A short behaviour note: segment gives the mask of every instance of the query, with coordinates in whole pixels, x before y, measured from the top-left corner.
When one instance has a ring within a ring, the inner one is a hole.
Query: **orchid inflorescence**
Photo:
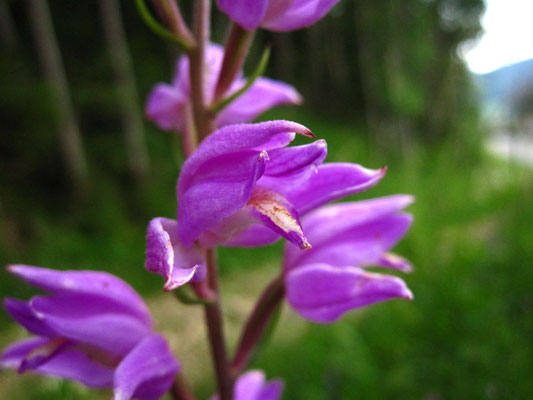
[[[324,163],[328,147],[322,138],[300,146],[289,146],[297,134],[312,139],[316,136],[302,124],[283,120],[250,123],[263,112],[277,105],[302,103],[300,94],[289,84],[257,76],[244,77],[241,70],[255,28],[285,31],[306,27],[323,17],[339,0],[218,0],[219,8],[233,20],[225,48],[209,41],[210,0],[196,0],[193,30],[189,30],[174,0],[154,0],[154,4],[166,26],[165,37],[172,36],[185,53],[178,61],[173,83],[156,85],[148,97],[145,115],[163,130],[180,132],[186,159],[178,178],[176,219],[155,217],[147,228],[146,270],[164,276],[164,291],[189,291],[189,302],[203,305],[219,392],[211,399],[228,400],[275,400],[281,398],[283,386],[280,380],[267,381],[263,371],[245,371],[250,355],[274,313],[284,299],[301,317],[316,323],[332,323],[350,310],[394,298],[412,299],[412,294],[400,277],[367,271],[366,267],[383,267],[408,273],[412,268],[407,260],[388,252],[408,230],[413,218],[402,210],[414,200],[409,195],[396,195],[370,200],[324,205],[375,186],[385,174],[385,168],[369,169],[352,163]],[[8,313],[34,337],[11,344],[1,355],[0,365],[22,372],[29,371],[75,380],[91,388],[112,388],[115,400],[137,399],[154,400],[169,392],[174,399],[194,400],[178,361],[172,355],[165,339],[153,330],[152,318],[142,298],[125,282],[109,273],[89,271],[60,271],[24,265],[10,265],[7,270],[49,294],[32,297],[28,302],[9,298],[3,300]],[[280,273],[266,286],[244,327],[233,359],[227,354],[222,321],[216,257],[216,246],[245,247],[266,246],[282,238],[287,239]],[[141,14],[146,14],[148,8],[139,0]]]

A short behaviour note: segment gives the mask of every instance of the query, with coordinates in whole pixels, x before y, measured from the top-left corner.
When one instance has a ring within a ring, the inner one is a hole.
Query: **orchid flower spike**
[[[300,223],[299,217],[325,203],[366,189],[376,184],[384,174],[384,170],[370,170],[355,164],[337,163],[321,165],[327,153],[325,141],[319,140],[307,145],[286,147],[295,137],[296,133],[313,138],[308,128],[294,122],[284,121],[271,121],[255,124],[230,125],[220,129],[207,137],[184,164],[178,182],[178,217],[177,238],[188,249],[196,242],[207,248],[221,243],[228,246],[258,246],[272,243],[282,236],[302,249],[311,248]]]
[[[408,273],[412,268],[408,261],[388,252],[404,235],[411,224],[413,217],[400,211],[414,200],[411,196],[397,195],[359,202],[343,203],[322,208],[308,215],[303,221],[303,226],[309,239],[313,244],[313,248],[306,252],[299,252],[290,245],[285,246],[284,263],[284,276],[288,303],[302,316],[312,322],[325,323],[333,322],[350,310],[394,298],[412,299],[413,295],[402,279],[394,276],[369,272],[364,269],[372,266],[389,268]]]
[[[217,0],[219,8],[225,13],[234,21],[246,30],[253,30],[259,27],[270,30],[277,31],[288,31],[302,28],[313,24],[327,14],[330,10],[339,0]]]
[[[251,370],[240,376],[235,383],[233,400],[280,400],[283,389],[283,384],[281,380],[273,380],[267,383],[264,372],[257,370]],[[219,396],[215,395],[210,398],[210,400],[219,400]]]
[[[108,273],[91,271],[62,271],[22,265],[11,265],[8,270],[34,286],[51,293],[32,297],[28,302],[6,297],[4,304],[9,314],[21,325],[35,336],[15,343],[6,348],[0,357],[0,367],[16,368],[19,373],[29,371],[71,379],[93,388],[114,388],[114,400],[126,400],[130,399],[151,400],[159,399],[168,391],[179,368],[179,364],[172,355],[164,338],[153,332],[153,324],[149,311],[140,296],[124,281]]]
[[[259,77],[247,91],[220,111],[215,120],[216,126],[220,127],[230,124],[250,122],[266,111],[276,106],[288,104],[300,104],[302,99],[299,93],[291,86],[282,82],[266,78]],[[173,129],[183,132],[186,126],[185,115],[186,104],[190,102],[191,90],[189,72],[189,60],[186,56],[182,56],[177,63],[176,72],[172,85],[161,83],[157,84],[149,95],[146,107],[147,118],[153,121],[162,129],[167,131]],[[222,65],[224,50],[222,46],[215,44],[211,44],[207,47],[206,58],[206,70],[205,101],[211,104],[214,94],[215,88]],[[225,96],[229,96],[243,87],[246,83],[241,70]]]

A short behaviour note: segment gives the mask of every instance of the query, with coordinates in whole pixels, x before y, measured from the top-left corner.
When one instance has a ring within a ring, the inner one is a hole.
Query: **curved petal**
[[[97,388],[104,387],[111,387],[113,380],[113,368],[98,363],[82,351],[71,347],[63,347],[43,363],[31,370],[39,373],[49,375],[75,380],[89,387]],[[31,338],[22,341],[16,342],[5,350],[0,358],[0,366],[19,369],[21,365],[30,354],[48,343],[48,338]]]
[[[269,152],[270,161],[267,166],[264,177],[283,177],[297,173],[303,170],[311,170],[315,171],[318,166],[323,162],[327,154],[327,145],[325,140],[321,139],[306,145],[275,149]]]
[[[159,335],[153,334],[146,338],[126,356],[116,369],[114,379],[114,400],[127,400],[133,398],[144,400],[155,400],[160,398],[171,386],[175,376],[179,368],[179,364],[172,355],[164,338]]]
[[[50,296],[36,296],[31,299],[30,306],[44,323],[56,332],[58,336],[82,343],[89,344],[107,351],[112,354],[119,355],[125,354],[129,351],[151,331],[151,324],[147,324],[135,316],[124,312],[116,303],[106,301],[100,297],[85,295],[62,294]]]
[[[295,137],[296,133],[311,137],[313,136],[309,129],[297,123],[288,121],[279,120],[258,123],[254,124],[246,124],[230,125],[219,129],[210,135],[202,142],[198,148],[187,160],[184,164],[181,172],[178,184],[178,196],[188,189],[198,171],[204,164],[212,159],[226,154],[239,153],[245,151],[254,150],[260,152],[264,150],[268,151],[288,145]]]
[[[25,265],[8,265],[8,271],[18,276],[34,286],[43,290],[54,293],[69,294],[83,294],[92,295],[105,301],[120,305],[136,316],[147,325],[151,325],[151,317],[148,308],[140,296],[125,282],[119,278],[109,273],[97,271],[79,271],[71,270],[61,271]]]
[[[379,266],[397,270],[408,273],[413,271],[413,267],[411,263],[406,259],[395,254],[391,253],[384,253],[378,261],[376,266]]]
[[[325,16],[330,10],[339,0],[294,0],[289,8],[282,13],[277,13],[266,17],[261,24],[263,28],[276,31],[286,31],[298,29],[308,26],[314,23]]]
[[[324,263],[341,267],[347,265],[362,267],[378,264],[383,254],[397,243],[405,234],[412,222],[412,216],[404,214],[390,214],[362,225],[355,226],[351,229],[344,231],[337,236],[331,236],[326,240],[314,242],[310,237],[309,239],[313,245],[313,249],[297,254],[287,246],[287,251],[292,257],[286,257],[285,269],[296,269],[302,265],[314,263]]]
[[[258,78],[252,86],[243,94],[223,109],[217,117],[216,122],[217,126],[221,126],[238,123],[249,122],[254,120],[261,114],[266,111],[277,106],[288,104],[301,104],[302,98],[300,94],[291,86],[282,82],[264,78]]]
[[[187,248],[204,232],[239,210],[248,202],[256,181],[263,174],[268,157],[266,151],[284,146],[294,139],[295,132],[307,135],[312,135],[308,129],[299,124],[287,121],[273,121],[263,123],[253,124],[231,125],[220,129],[206,138],[197,150],[184,164],[178,183],[178,236]]]
[[[284,264],[285,268],[291,268],[302,262],[304,257],[320,257],[321,251],[328,251],[327,247],[332,246],[331,253],[344,257],[338,261],[321,259],[320,262],[326,262],[338,265],[344,265],[363,266],[359,264],[364,258],[368,259],[368,251],[363,252],[359,257],[355,250],[350,251],[352,240],[354,248],[362,246],[361,242],[367,242],[372,240],[369,229],[364,227],[376,221],[381,221],[384,217],[395,214],[413,202],[414,198],[408,195],[395,195],[365,201],[342,203],[321,208],[307,215],[303,220],[303,227],[307,237],[313,243],[314,249],[310,252],[303,253],[295,250],[292,246],[285,246]],[[395,231],[375,233],[381,237],[385,235],[403,235],[403,229],[407,229],[411,221],[402,217],[399,221],[393,218],[388,225],[383,223],[379,225],[384,229],[392,229]],[[372,246],[369,249],[382,252],[371,257],[371,262],[376,262],[388,248]],[[354,236],[358,232],[368,232],[366,238]],[[343,255],[341,248],[343,246],[349,250]]]
[[[356,164],[346,163],[328,163],[319,166],[316,174],[312,175],[308,181],[301,185],[294,188],[287,196],[288,200],[293,204],[302,216],[308,212],[322,205],[340,198],[363,191],[377,184],[386,172],[385,168],[378,170],[374,170],[368,169]]]
[[[46,324],[42,319],[38,317],[34,311],[27,302],[11,298],[4,298],[4,305],[8,313],[12,316],[14,320],[25,328],[29,332],[39,336],[53,337],[57,334],[49,327]]]
[[[174,129],[181,131],[183,130],[183,125],[182,112],[187,99],[187,94],[180,91],[175,87],[165,84],[157,84],[150,93],[146,105],[146,117],[157,124],[160,129],[167,131]]]
[[[31,352],[40,347],[46,344],[49,340],[49,338],[37,337],[34,337],[18,341],[6,347],[0,356],[0,366],[6,368],[11,368],[18,369],[23,361]]]
[[[268,0],[217,0],[219,8],[225,13],[234,21],[247,30],[254,30],[261,24],[266,12]]]
[[[257,186],[254,191],[247,205],[252,209],[252,213],[258,221],[293,243],[301,249],[307,249],[311,248],[303,232],[296,209],[282,196],[274,192],[268,188]]]
[[[178,207],[178,218],[180,222],[178,226],[178,235],[183,244],[189,247],[201,234],[214,227],[220,222],[234,214],[245,206],[251,196],[255,183],[263,173],[268,156],[266,152],[258,153],[253,150],[239,154],[234,154],[209,160],[201,171],[197,171],[196,181],[190,188],[179,196]]]
[[[291,271],[287,274],[285,279],[288,301],[293,308],[305,318],[317,323],[331,323],[338,319],[347,311],[394,298],[413,299],[411,292],[400,278],[392,276],[371,273],[359,268],[353,267],[338,268],[325,264],[311,264]]]
[[[35,371],[44,374],[58,376],[63,378],[75,380],[89,387],[98,388],[108,387],[112,386],[114,369],[111,367],[103,365],[97,362],[84,352],[73,348],[65,348],[57,353],[45,363],[36,368]]]
[[[151,272],[157,273],[163,276],[165,279],[164,291],[172,290],[193,280],[201,280],[205,275],[205,263],[199,251],[194,247],[187,249],[182,245],[177,236],[177,221],[164,218],[156,218],[150,221],[147,231],[147,244],[145,268]]]

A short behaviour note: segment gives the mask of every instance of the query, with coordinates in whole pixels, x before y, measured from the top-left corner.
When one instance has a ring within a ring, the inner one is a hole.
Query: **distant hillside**
[[[529,59],[518,63],[503,67],[495,71],[486,74],[476,75],[476,81],[479,87],[484,104],[497,104],[509,107],[511,101],[515,95],[529,87],[533,90],[533,59]]]

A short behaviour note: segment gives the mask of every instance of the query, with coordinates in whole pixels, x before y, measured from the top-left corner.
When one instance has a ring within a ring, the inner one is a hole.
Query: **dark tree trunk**
[[[86,161],[80,133],[72,105],[60,52],[56,39],[50,14],[46,0],[27,0],[30,21],[44,77],[50,88],[52,99],[56,106],[58,116],[60,140],[67,170],[70,177],[79,194],[87,193],[89,185]]]

